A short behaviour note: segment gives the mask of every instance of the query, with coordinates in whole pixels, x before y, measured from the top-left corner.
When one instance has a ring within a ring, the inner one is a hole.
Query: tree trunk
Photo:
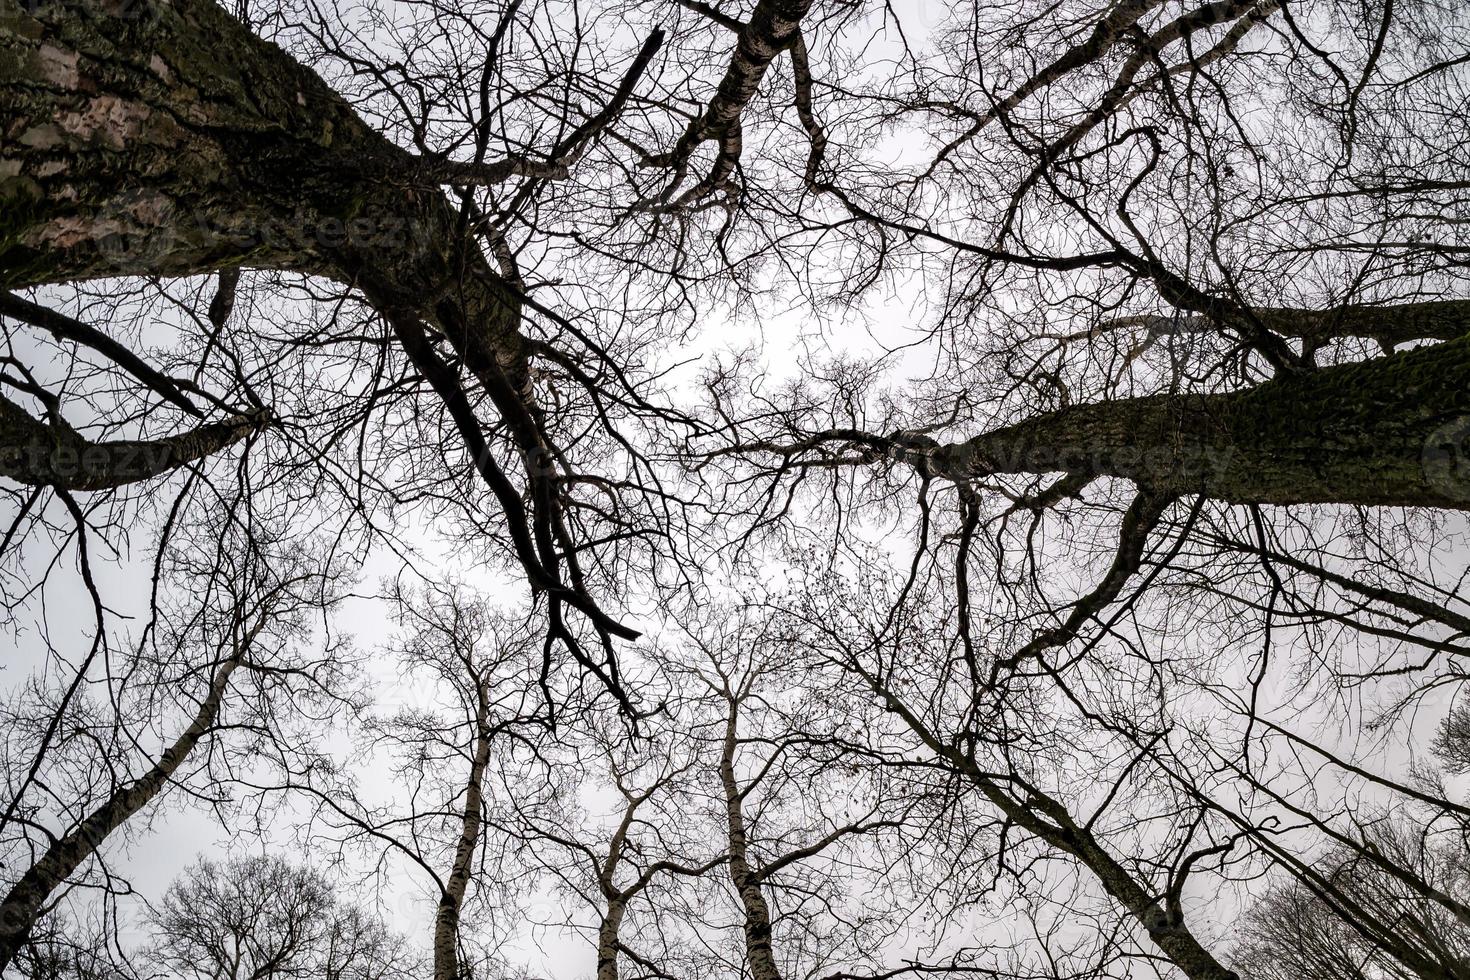
[[[718,138],[738,124],[742,113],[756,93],[771,62],[795,40],[803,17],[807,14],[812,0],[758,0],[748,21],[738,31],[736,48],[715,94],[694,128],[694,134],[700,139]]]
[[[1127,911],[1165,955],[1189,980],[1241,980],[1238,974],[1221,964],[1195,937],[1177,910],[1172,910],[1166,896],[1152,894],[1096,840],[1089,827],[1078,825],[1060,803],[1034,790],[1024,801],[1020,800],[958,748],[937,736],[900,700],[869,675],[868,684],[904,722],[935,754],[946,761],[1012,822],[1029,833],[1062,852],[1075,858],[1092,873],[1103,889]]]
[[[599,927],[596,969],[596,980],[618,980],[619,972],[618,960],[620,928],[625,909],[623,899],[611,899]]]
[[[16,404],[0,394],[0,475],[24,484],[87,491],[109,489],[148,479],[209,455],[238,442],[262,428],[269,418],[266,414],[236,416],[217,422],[209,423],[174,436],[152,441],[125,440],[91,443],[67,425],[38,422]]]
[[[476,685],[477,693],[475,747],[465,791],[465,802],[461,815],[460,832],[449,877],[445,885],[436,911],[433,947],[434,980],[455,980],[459,978],[458,944],[461,909],[471,870],[482,821],[483,783],[491,748],[491,734],[489,724],[490,703],[485,678],[479,678]]]
[[[99,847],[106,837],[157,795],[200,740],[215,724],[230,677],[243,658],[243,651],[220,665],[190,725],[143,776],[115,790],[104,804],[97,808],[70,832],[53,842],[42,856],[16,882],[0,904],[0,971],[4,970],[27,939],[39,913],[49,896]]]
[[[1270,381],[1243,392],[1209,395],[1163,395],[1068,407],[952,445],[902,450],[906,458],[948,478],[965,479],[999,473],[1069,473],[1127,478],[1146,491],[1165,496],[1198,493],[1230,503],[1279,504],[1330,503],[1468,508],[1470,499],[1470,337],[1366,361],[1327,368],[1296,378]]]
[[[376,305],[422,317],[445,332],[471,361],[494,360],[512,379],[524,384],[526,347],[519,330],[519,299],[459,230],[459,215],[436,186],[418,186],[419,163],[372,129],[318,76],[207,0],[19,4],[0,0],[0,118],[5,119],[5,148],[0,156],[0,285],[7,288],[116,275],[186,276],[239,265],[316,274],[357,283]]]
[[[181,276],[246,266],[325,276],[353,286],[402,336],[425,335],[413,361],[424,370],[432,332],[444,337],[492,402],[519,454],[529,494],[512,487],[489,451],[468,446],[505,512],[513,544],[534,585],[585,612],[602,631],[631,638],[636,632],[609,619],[581,590],[563,585],[558,568],[571,545],[553,540],[561,521],[558,485],[546,475],[551,451],[531,391],[528,341],[520,331],[521,295],[489,263],[460,212],[424,174],[435,170],[374,131],[322,79],[271,42],[258,38],[211,0],[0,0],[0,289],[119,275]],[[475,422],[472,404],[456,383],[434,388],[460,422]]]
[[[737,741],[738,703],[732,698],[728,717],[719,770],[727,804],[730,875],[743,907],[747,962],[752,980],[782,980],[773,955],[770,910],[762,892],[759,877],[750,866],[743,810],[743,800],[734,774],[734,764]]]

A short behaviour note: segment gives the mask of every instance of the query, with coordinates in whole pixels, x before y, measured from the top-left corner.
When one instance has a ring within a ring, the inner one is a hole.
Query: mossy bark
[[[546,462],[557,458],[545,438],[544,418],[531,390],[530,343],[520,330],[522,299],[519,290],[491,267],[463,211],[424,179],[424,164],[373,130],[324,81],[276,45],[254,35],[211,0],[0,0],[0,194],[8,203],[0,233],[0,289],[116,275],[176,276],[249,266],[331,277],[350,285],[404,337],[415,341],[414,364],[423,371],[444,366],[435,389],[460,427],[476,430],[466,444],[503,507],[518,556],[535,586],[585,612],[602,631],[627,638],[638,634],[602,613],[580,587],[562,584],[559,569],[572,547],[557,539],[562,505]],[[518,493],[485,447],[473,405],[448,361],[464,365],[498,413],[521,460],[527,493]],[[427,335],[447,338],[457,357],[441,358]]]

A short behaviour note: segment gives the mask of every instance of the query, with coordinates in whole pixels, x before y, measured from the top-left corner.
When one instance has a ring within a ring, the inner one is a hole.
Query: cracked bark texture
[[[241,266],[316,274],[356,283],[380,309],[414,312],[448,334],[468,359],[494,360],[519,388],[525,383],[526,343],[518,330],[520,299],[457,230],[460,215],[440,192],[411,179],[417,163],[370,127],[323,80],[272,42],[257,37],[217,5],[201,0],[60,3],[31,6],[0,0],[0,116],[4,121],[0,180],[0,286],[11,288],[118,275],[182,276]]]
[[[547,461],[557,459],[531,391],[530,343],[520,330],[521,293],[491,267],[474,237],[465,233],[461,213],[437,187],[424,187],[421,162],[372,129],[317,75],[270,41],[257,37],[211,0],[84,0],[74,3],[0,1],[0,289],[119,275],[183,276],[248,267],[326,276],[355,288],[402,335],[445,337],[505,423],[530,492],[512,492],[491,455],[467,445],[505,511],[518,557],[535,586],[586,613],[604,634],[632,637],[636,632],[612,620],[576,585],[563,585],[559,569],[576,550],[566,536]],[[457,421],[474,421],[470,400],[455,386],[438,392]]]

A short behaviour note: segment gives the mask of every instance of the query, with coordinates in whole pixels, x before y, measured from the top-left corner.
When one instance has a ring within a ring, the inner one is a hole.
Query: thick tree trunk
[[[1470,300],[1434,300],[1430,301],[1371,306],[1352,305],[1321,311],[1275,308],[1260,310],[1256,315],[1272,330],[1290,336],[1299,336],[1311,344],[1323,344],[1333,339],[1354,336],[1372,338],[1387,351],[1398,345],[1433,339],[1452,340],[1470,333]]]
[[[752,980],[782,980],[774,959],[770,910],[763,893],[759,878],[749,863],[748,844],[743,809],[743,799],[735,776],[734,765],[737,743],[738,705],[732,700],[728,717],[719,768],[720,776],[726,799],[730,875],[743,907],[747,963]]]
[[[0,236],[0,273],[9,287],[113,275],[186,275],[244,263],[317,271],[324,269],[323,245],[312,235],[330,219],[352,218],[357,191],[330,177],[345,150],[372,145],[368,132],[345,104],[276,47],[257,39],[215,4],[197,1],[26,5],[0,0],[5,30],[0,31],[0,98],[8,128],[0,187],[9,206]]]
[[[468,447],[504,509],[516,552],[535,586],[583,611],[608,634],[632,637],[636,632],[609,619],[581,590],[563,585],[558,567],[574,546],[554,539],[561,520],[557,485],[547,475],[552,452],[530,391],[529,342],[520,331],[521,295],[491,267],[460,212],[424,174],[436,171],[371,129],[323,80],[271,42],[258,38],[211,0],[0,1],[0,289],[117,275],[181,276],[244,266],[327,276],[355,287],[404,337],[421,336],[414,364],[438,358],[428,334],[444,336],[493,404],[520,456],[529,493],[522,495],[504,476],[483,443]],[[479,424],[458,381],[434,388],[461,424]]]
[[[945,477],[964,479],[998,473],[1069,473],[1127,478],[1149,493],[1166,496],[1198,493],[1230,503],[1281,504],[1324,503],[1421,506],[1466,509],[1470,501],[1470,337],[1366,361],[1328,368],[1296,378],[1272,381],[1240,393],[1146,397],[1070,407],[954,444],[902,450],[905,457]]]
[[[464,897],[471,873],[482,821],[483,784],[491,747],[491,732],[489,724],[490,702],[485,679],[480,677],[477,681],[477,697],[474,750],[465,790],[465,802],[461,813],[460,832],[451,869],[436,910],[433,946],[434,980],[456,980],[460,977],[458,955],[459,924]]]
[[[214,727],[231,674],[240,664],[243,652],[219,665],[207,693],[189,726],[144,775],[114,791],[105,803],[92,812],[70,832],[55,840],[35,863],[16,882],[0,904],[0,971],[4,970],[26,940],[47,898],[101,845],[105,838],[157,795],[202,737]]]
[[[524,384],[525,342],[518,331],[519,299],[459,231],[459,214],[436,187],[419,186],[419,164],[372,129],[317,76],[269,41],[261,40],[210,0],[96,0],[28,5],[0,0],[0,114],[5,126],[0,170],[0,285],[8,288],[115,275],[186,275],[242,265],[319,274],[358,284],[375,304],[420,316],[444,330],[467,355],[494,360],[514,379]]]

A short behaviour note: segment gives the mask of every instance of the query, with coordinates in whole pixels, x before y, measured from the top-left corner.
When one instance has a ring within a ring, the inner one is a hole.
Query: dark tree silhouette
[[[838,0],[625,0],[330,4],[294,0],[0,0],[0,585],[5,625],[29,657],[7,699],[4,962],[17,955],[71,885],[118,896],[104,843],[171,786],[251,788],[256,830],[303,800],[335,821],[297,832],[405,856],[434,884],[436,977],[489,967],[461,949],[516,884],[551,881],[599,923],[597,970],[664,977],[721,964],[756,977],[954,975],[1237,977],[1287,948],[1268,922],[1298,929],[1301,969],[1435,976],[1464,970],[1452,923],[1469,912],[1442,850],[1368,832],[1405,807],[1428,840],[1463,832],[1466,804],[1417,754],[1429,744],[1452,777],[1465,769],[1466,511],[1470,509],[1470,17],[1450,0],[1079,0],[897,5]],[[431,662],[456,695],[454,722],[409,717],[387,742],[437,747],[404,768],[438,791],[380,811],[300,725],[366,713],[339,630],[346,578],[386,557],[437,582],[438,549],[480,574],[512,569],[538,633],[490,670],[438,591],[387,599],[447,639]],[[1032,934],[979,955],[976,942],[890,959],[911,937],[903,909],[853,916],[843,904],[845,867],[953,924],[990,901]],[[567,796],[610,774],[620,820],[606,837]],[[230,754],[230,704],[248,675],[246,740],[268,775]],[[284,661],[244,653],[261,602],[285,589],[288,611],[257,628]],[[822,791],[881,786],[884,804],[838,819]],[[1214,910],[1247,907],[1242,938],[1235,956]],[[300,561],[323,568],[332,588],[294,591]],[[721,938],[731,895],[739,907],[739,956]],[[691,826],[719,841],[718,855],[691,847]],[[915,895],[919,866],[941,884]]]

